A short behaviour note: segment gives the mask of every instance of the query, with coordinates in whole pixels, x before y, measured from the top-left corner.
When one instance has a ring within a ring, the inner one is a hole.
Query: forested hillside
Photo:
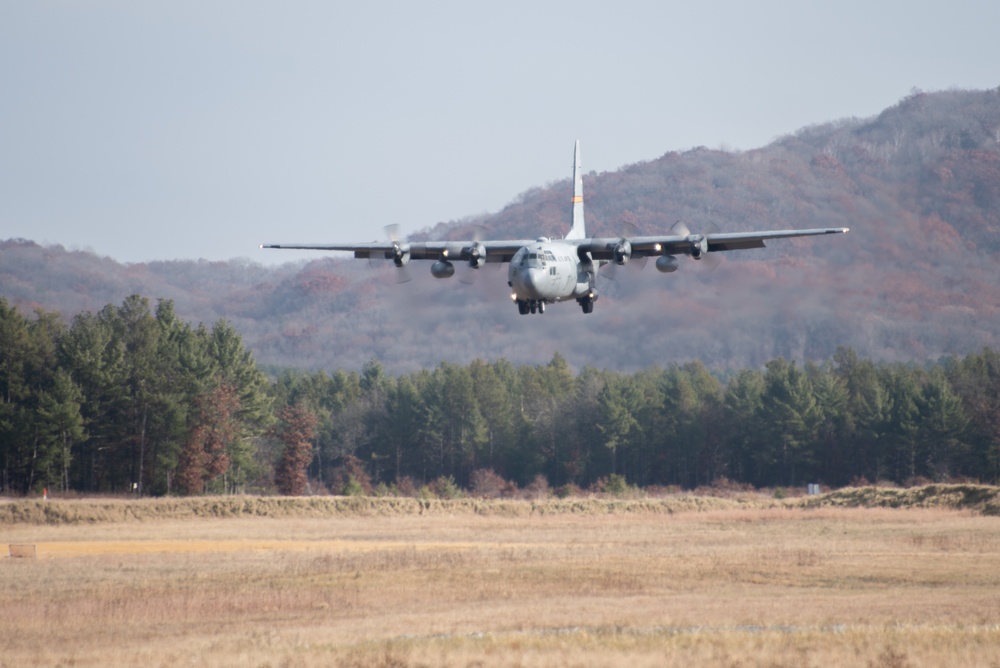
[[[521,318],[507,296],[505,274],[485,268],[474,283],[435,280],[419,262],[412,283],[393,285],[390,266],[374,271],[367,262],[340,258],[268,268],[247,260],[221,263],[183,261],[125,265],[87,253],[12,239],[0,245],[0,294],[24,310],[40,307],[69,317],[136,294],[173,300],[178,317],[196,322],[230,321],[265,368],[358,369],[375,357],[391,373],[411,372],[446,361],[456,364],[504,359],[516,364],[543,364],[559,352],[575,370],[587,366],[629,371],[698,359],[714,370],[757,368],[778,357],[797,361],[829,359],[840,345],[879,361],[923,361],[1000,346],[1000,90],[915,93],[873,118],[844,120],[803,129],[762,148],[741,153],[697,148],[584,178],[588,226],[592,234],[663,232],[681,218],[695,231],[713,226],[725,231],[842,226],[852,228],[847,236],[773,242],[768,249],[728,253],[714,272],[687,261],[676,274],[661,275],[650,266],[602,283],[602,296],[593,315],[583,316],[574,304],[555,305],[543,317]],[[560,237],[568,227],[570,184],[568,180],[521,194],[498,214],[433,227],[419,237],[469,237],[471,223],[485,227],[492,238]],[[262,252],[247,238],[248,254]]]
[[[576,374],[559,354],[543,365],[512,365],[508,360],[451,364],[394,376],[372,361],[361,372],[287,371],[268,381],[229,322],[197,327],[178,319],[169,300],[152,308],[146,299],[132,295],[122,303],[75,316],[67,326],[56,313],[23,314],[0,297],[0,494],[54,491],[131,493],[145,495],[239,492],[318,492],[454,496],[466,489],[483,496],[572,493],[581,488],[621,494],[629,483],[649,489],[694,488],[703,485],[801,486],[812,481],[837,486],[860,481],[918,482],[963,479],[996,482],[1000,469],[1000,355],[989,349],[925,367],[870,361],[843,347],[821,365],[775,358],[761,368],[741,369],[724,382],[697,361],[628,373],[584,368]]]

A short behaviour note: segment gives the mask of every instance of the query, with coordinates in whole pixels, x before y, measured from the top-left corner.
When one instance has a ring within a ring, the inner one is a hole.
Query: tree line
[[[178,320],[168,299],[151,308],[147,299],[135,295],[95,313],[80,313],[68,325],[56,314],[39,310],[29,319],[0,297],[0,486],[6,494],[52,490],[149,495],[258,492],[415,493],[422,488],[444,495],[462,489],[494,494],[533,486],[568,490],[597,487],[614,478],[642,487],[694,488],[726,481],[758,487],[799,486],[813,481],[837,487],[861,481],[911,482],[969,479],[995,483],[1000,475],[1000,354],[990,349],[921,366],[864,360],[849,348],[841,348],[826,362],[801,365],[781,358],[719,378],[698,361],[624,374],[586,367],[575,374],[559,354],[541,366],[516,366],[505,360],[452,364],[391,377],[375,359],[358,372],[308,372],[286,369],[268,380],[228,321],[194,327]]]
[[[119,306],[108,305],[97,313],[81,313],[67,326],[58,314],[37,310],[31,320],[0,298],[0,486],[6,492],[65,491],[151,494],[237,492],[257,483],[262,473],[260,442],[268,433],[279,438],[288,432],[282,421],[301,419],[288,411],[273,415],[267,381],[234,328],[222,319],[210,328],[180,322],[169,300],[159,300],[154,312],[146,299],[133,294]]]

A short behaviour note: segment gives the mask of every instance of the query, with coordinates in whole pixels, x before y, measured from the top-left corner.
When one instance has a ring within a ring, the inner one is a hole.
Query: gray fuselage
[[[509,284],[512,290],[512,300],[526,302],[538,301],[550,303],[582,298],[591,291],[592,263],[583,261],[578,257],[576,245],[555,240],[541,239],[536,242],[519,250],[512,259],[508,269]]]

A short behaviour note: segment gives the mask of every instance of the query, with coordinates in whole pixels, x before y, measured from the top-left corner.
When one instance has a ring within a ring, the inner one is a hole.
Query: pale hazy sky
[[[96,252],[123,261],[246,257],[266,263],[306,257],[293,251],[260,251],[259,242],[365,241],[382,238],[382,226],[399,223],[404,232],[501,208],[525,190],[569,177],[574,139],[580,138],[585,172],[602,172],[700,145],[750,150],[807,125],[876,114],[912,91],[1000,86],[1000,3],[995,0],[931,2],[863,0],[814,1],[470,1],[172,1],[0,0],[0,239],[19,237]]]

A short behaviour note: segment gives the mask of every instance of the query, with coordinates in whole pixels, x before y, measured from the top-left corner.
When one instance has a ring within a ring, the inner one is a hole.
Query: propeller
[[[717,226],[710,222],[703,224],[703,232],[694,234],[682,220],[678,220],[670,229],[673,235],[686,237],[691,245],[689,255],[710,271],[715,269],[721,263],[722,257],[716,253],[710,252],[708,248],[708,236],[719,231]]]
[[[394,273],[394,282],[398,284],[408,282],[412,280],[412,276],[409,270],[408,265],[410,257],[410,251],[409,244],[400,240],[400,226],[397,224],[390,224],[383,228],[384,233],[388,239],[392,242],[393,247],[391,252],[393,264],[398,268]],[[371,257],[369,261],[371,264]]]
[[[474,242],[469,251],[469,259],[468,263],[470,268],[477,269],[482,268],[486,263],[486,247],[478,240]]]
[[[621,221],[622,227],[627,228],[626,234],[623,234],[611,248],[613,259],[604,263],[601,268],[601,276],[613,281],[617,280],[619,268],[630,264],[637,270],[641,270],[648,260],[648,256],[633,257],[632,252],[633,250],[629,238],[638,236],[639,229],[637,225],[626,221]]]
[[[486,228],[480,225],[472,225],[472,246],[463,254],[463,258],[467,263],[470,270],[461,272],[459,276],[459,281],[468,285],[474,284],[478,279],[478,270],[487,266],[486,258],[487,254],[485,246],[482,241],[486,236],[487,232]],[[494,264],[494,268],[500,269],[500,264]]]

